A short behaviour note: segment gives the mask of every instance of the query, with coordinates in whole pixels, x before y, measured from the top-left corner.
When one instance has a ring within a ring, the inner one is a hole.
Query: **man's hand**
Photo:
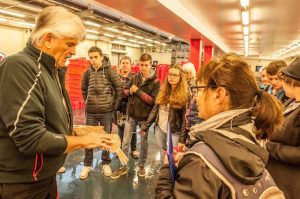
[[[132,85],[130,89],[130,93],[133,94],[139,89],[136,85]]]
[[[139,134],[140,136],[144,136],[145,135],[145,131],[140,131]]]

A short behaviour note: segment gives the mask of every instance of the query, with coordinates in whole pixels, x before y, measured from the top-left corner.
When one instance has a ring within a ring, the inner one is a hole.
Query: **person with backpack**
[[[157,77],[156,71],[151,69],[152,58],[150,54],[145,53],[141,55],[139,64],[141,72],[132,79],[127,85],[124,90],[125,95],[129,96],[129,99],[127,107],[127,113],[128,115],[125,124],[124,134],[122,146],[122,149],[125,154],[128,155],[130,141],[131,143],[132,133],[136,131],[136,127],[141,125],[146,122],[152,109],[154,106],[156,97],[159,91],[160,83]],[[138,169],[137,174],[141,177],[145,177],[146,173],[144,167],[147,159],[148,153],[148,131],[144,132],[140,132],[140,141],[141,145],[140,154],[138,161]],[[116,179],[128,172],[127,166],[122,166],[118,168],[118,170],[114,171],[111,177],[112,179]]]
[[[111,68],[111,66],[103,59],[103,55],[101,49],[96,46],[92,46],[88,51],[88,55],[90,59],[91,64],[90,68],[85,71],[82,78],[82,82],[81,86],[82,94],[86,106],[86,124],[94,126],[100,125],[104,127],[105,132],[111,133],[112,124],[114,115],[114,111],[116,111],[119,107],[122,96],[122,86],[117,72]],[[80,179],[86,179],[90,173],[93,160],[93,149],[86,149],[85,151],[84,166],[82,170],[80,175]],[[109,152],[103,149],[102,154],[102,171],[107,178],[111,175],[112,171],[109,165],[111,161],[109,156]]]
[[[276,126],[281,124],[283,120],[282,113],[282,108],[279,101],[267,93],[260,90],[257,85],[254,75],[247,63],[236,57],[228,57],[222,60],[216,65],[206,65],[209,67],[202,67],[198,75],[197,84],[198,94],[197,99],[199,111],[199,116],[205,120],[205,121],[192,127],[189,133],[190,139],[187,144],[185,153],[174,155],[176,170],[176,175],[171,176],[169,161],[165,157],[165,165],[161,168],[156,187],[156,198],[206,198],[204,199],[217,198],[221,199],[230,198],[247,198],[259,198],[259,194],[265,191],[262,187],[265,187],[265,183],[272,184],[272,178],[267,173],[265,169],[268,159],[268,153],[259,143],[259,139],[262,132],[266,132],[270,134]],[[237,184],[245,185],[246,188],[236,191],[230,180],[225,176],[226,171],[234,179]],[[274,184],[272,190],[275,190],[282,194]]]
[[[270,155],[269,162],[268,160],[267,168],[273,177],[279,188],[282,189],[287,199],[294,199],[299,198],[300,176],[300,172],[299,168],[300,164],[300,98],[300,59],[298,56],[289,66],[282,68],[278,75],[283,84],[283,88],[286,94],[290,99],[285,104],[285,109],[283,113],[285,120],[284,124],[282,128],[276,128],[266,143],[266,147]]]

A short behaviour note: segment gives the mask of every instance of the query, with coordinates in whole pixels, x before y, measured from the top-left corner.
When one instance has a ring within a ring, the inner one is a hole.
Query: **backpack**
[[[219,177],[222,181],[230,190],[232,199],[285,199],[283,192],[277,187],[272,177],[265,168],[261,179],[256,182],[255,185],[247,185],[243,184],[233,177],[228,171],[215,153],[208,145],[203,142],[198,142],[187,151],[187,154],[194,154],[200,157],[203,161],[210,169],[214,173]]]

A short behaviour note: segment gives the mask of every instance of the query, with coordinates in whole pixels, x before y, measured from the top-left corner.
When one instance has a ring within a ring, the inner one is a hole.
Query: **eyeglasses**
[[[169,73],[168,76],[171,77],[179,77],[181,75],[177,74]]]

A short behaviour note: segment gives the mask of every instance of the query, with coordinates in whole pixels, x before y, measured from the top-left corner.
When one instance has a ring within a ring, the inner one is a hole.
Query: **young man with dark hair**
[[[146,53],[145,53],[141,55],[139,64],[140,66],[140,73],[131,80],[124,90],[125,95],[129,96],[129,100],[127,108],[127,119],[125,123],[124,137],[123,138],[122,149],[126,155],[128,154],[130,141],[131,141],[132,133],[136,131],[136,127],[141,125],[146,122],[151,111],[155,103],[156,95],[158,94],[160,85],[159,79],[157,77],[155,71],[151,70],[152,56]],[[146,162],[148,153],[148,131],[144,132],[140,132],[140,139],[141,147],[140,154],[138,162],[138,176],[143,177],[146,175],[145,171],[144,166]],[[126,166],[122,166],[116,171],[112,174],[111,178],[116,179],[128,172],[128,168]]]
[[[91,63],[91,67],[85,71],[83,75],[81,88],[82,90],[82,95],[86,105],[86,124],[95,126],[99,125],[103,126],[105,131],[109,134],[111,132],[112,124],[114,113],[119,107],[122,96],[122,89],[121,82],[117,73],[115,70],[111,69],[111,66],[103,59],[103,55],[101,49],[96,46],[92,46],[88,51],[88,55]],[[91,167],[93,160],[93,150],[87,149],[86,148],[85,153],[84,166],[80,175],[80,179],[86,179],[91,171]],[[102,151],[102,164],[103,166],[102,171],[105,176],[110,176],[112,172],[109,165],[111,161],[109,155],[109,151]]]
[[[266,68],[266,71],[270,82],[270,86],[265,89],[267,92],[273,95],[279,100],[283,103],[289,98],[285,95],[285,91],[283,89],[283,84],[281,80],[280,80],[278,76],[278,72],[283,68],[287,66],[287,64],[282,60],[278,60],[270,63],[269,64]]]

